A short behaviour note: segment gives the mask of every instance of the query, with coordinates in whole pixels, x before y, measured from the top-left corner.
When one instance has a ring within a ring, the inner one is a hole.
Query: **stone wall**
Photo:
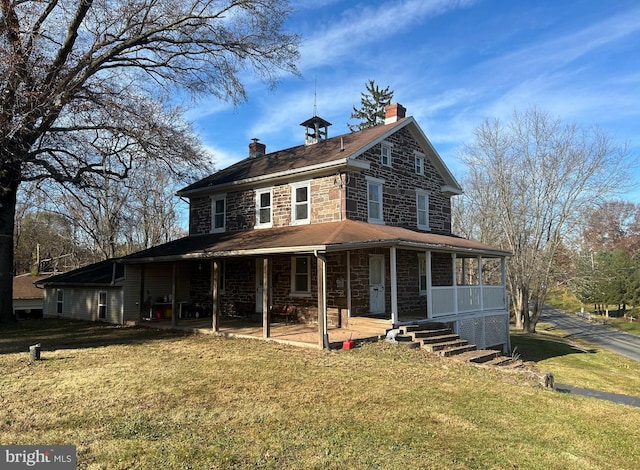
[[[367,176],[383,180],[383,215],[385,224],[417,230],[417,214],[416,189],[427,192],[429,196],[429,223],[431,232],[449,235],[451,231],[451,207],[450,198],[442,193],[441,188],[445,183],[430,160],[429,155],[425,155],[424,176],[415,173],[415,155],[423,151],[407,129],[401,129],[386,139],[384,143],[391,144],[392,166],[385,166],[380,161],[380,143],[357,158],[370,163],[370,170],[318,177],[310,180],[310,224],[339,221],[345,219],[367,221],[368,213],[367,190]],[[255,189],[226,192],[226,230],[230,231],[254,229],[256,217],[256,196]],[[291,225],[291,184],[286,183],[272,187],[272,221],[274,227]],[[190,234],[210,233],[211,225],[211,200],[209,195],[191,198],[190,207]]]
[[[392,145],[391,152],[392,157],[391,166],[383,165],[380,160],[381,144],[374,146],[357,159],[370,162],[370,169],[361,173],[349,173],[346,207],[348,219],[367,221],[368,214],[367,187],[367,176],[383,180],[383,216],[385,224],[417,230],[417,213],[416,188],[429,193],[429,223],[431,232],[441,234],[451,235],[451,207],[450,198],[442,193],[441,189],[445,182],[429,159],[429,155],[425,155],[424,175],[417,175],[415,169],[415,152],[423,151],[407,129],[402,129],[388,138],[384,142]]]

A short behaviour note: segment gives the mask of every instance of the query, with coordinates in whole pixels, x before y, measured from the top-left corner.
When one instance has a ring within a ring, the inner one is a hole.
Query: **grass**
[[[541,322],[537,327],[538,333],[534,334],[528,334],[512,330],[511,335],[511,343],[513,347],[523,360],[536,362],[539,368],[552,373],[556,382],[570,385],[615,393],[626,394],[640,397],[640,364],[636,361],[581,341],[564,339],[565,333]]]
[[[640,409],[587,398],[561,394],[532,385],[526,377],[473,367],[383,342],[367,344],[350,351],[323,351],[299,349],[257,341],[42,319],[0,329],[0,441],[4,444],[70,444],[78,446],[78,469],[201,469],[266,468],[283,469],[402,468],[459,469],[628,469],[640,467],[639,429]],[[42,361],[29,363],[29,344],[42,342]]]

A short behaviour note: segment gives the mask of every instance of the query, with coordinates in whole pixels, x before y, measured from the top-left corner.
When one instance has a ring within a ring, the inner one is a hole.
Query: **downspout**
[[[328,322],[327,315],[327,298],[326,291],[327,293],[326,272],[326,255],[318,252],[318,250],[314,250],[314,254],[319,263],[321,260],[323,264],[322,274],[323,278],[321,283],[322,287],[322,292],[318,291],[318,306],[320,311],[320,304],[322,305],[321,312],[319,312],[319,321],[321,322],[322,332],[322,344],[324,349],[330,349],[327,326]],[[322,303],[320,301],[322,295]]]

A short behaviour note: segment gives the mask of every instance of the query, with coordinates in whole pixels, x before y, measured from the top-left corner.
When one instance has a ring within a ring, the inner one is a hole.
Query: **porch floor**
[[[263,336],[263,327],[261,322],[236,318],[223,318],[220,322],[218,334],[222,336],[258,339],[305,347],[320,348],[318,326],[314,324],[292,323],[294,324],[276,323],[271,323],[269,339]],[[343,342],[348,339],[359,341],[378,339],[386,334],[386,330],[392,327],[390,320],[375,320],[367,319],[366,322],[354,322],[347,327],[328,327],[328,334],[329,345],[332,349],[341,347]],[[212,327],[212,319],[208,317],[193,319],[195,318],[179,319],[175,329],[197,333],[214,334]],[[166,329],[172,329],[171,318],[157,321],[142,321],[139,325],[153,328]]]

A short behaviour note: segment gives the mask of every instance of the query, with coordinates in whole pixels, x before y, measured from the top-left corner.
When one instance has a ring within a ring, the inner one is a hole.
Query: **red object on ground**
[[[343,349],[353,349],[355,345],[355,341],[351,339],[349,339],[343,341]]]

